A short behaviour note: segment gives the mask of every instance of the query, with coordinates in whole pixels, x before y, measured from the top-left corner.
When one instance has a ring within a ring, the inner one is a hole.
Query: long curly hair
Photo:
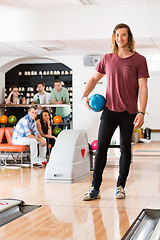
[[[47,110],[43,110],[40,115],[40,121],[42,130],[44,134],[47,134],[48,132],[48,124],[45,125],[43,119],[43,113],[45,113],[45,112],[49,114],[50,117],[49,111]],[[51,123],[51,118],[50,121]]]
[[[115,40],[116,32],[118,29],[122,28],[126,28],[128,33],[128,47],[129,51],[133,53],[135,50],[135,42],[133,38],[133,35],[128,25],[123,23],[121,23],[117,25],[116,26],[113,31],[112,38],[112,46],[111,44],[112,53],[117,54],[118,52],[118,46]]]

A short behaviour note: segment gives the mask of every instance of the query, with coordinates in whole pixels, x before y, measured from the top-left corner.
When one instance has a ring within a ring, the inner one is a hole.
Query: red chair
[[[26,153],[27,159],[29,155],[28,154],[30,150],[30,147],[27,145],[14,145],[12,142],[12,136],[14,129],[13,127],[7,127],[5,128],[0,128],[0,149],[1,165],[3,164],[8,165],[7,161],[9,160],[9,156],[11,156],[14,161],[14,164],[22,166],[23,165],[24,153]],[[18,164],[18,159],[20,156],[20,164]],[[3,152],[3,157],[2,155]]]

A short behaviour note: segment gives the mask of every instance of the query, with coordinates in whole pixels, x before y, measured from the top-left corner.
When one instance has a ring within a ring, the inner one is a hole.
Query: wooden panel
[[[160,129],[153,129],[150,131],[155,132],[160,132]]]
[[[121,239],[129,227],[143,208],[159,208],[160,190],[159,186],[160,180],[159,174],[160,170],[160,159],[157,157],[144,157],[138,158],[133,156],[133,161],[126,188],[126,200],[115,200],[115,188],[119,170],[118,166],[106,167],[103,176],[103,183],[101,189],[101,199],[88,202],[82,201],[83,194],[87,191],[91,184],[92,178],[92,174],[88,177],[76,183],[45,183],[44,178],[45,168],[40,169],[8,167],[0,167],[0,180],[1,198],[14,198],[24,200],[26,204],[44,205],[41,208],[37,209],[22,217],[0,228],[0,239],[15,240],[19,239],[24,240],[33,239],[46,240],[54,239],[77,240],[116,240]],[[147,148],[151,150],[154,149],[160,150],[160,142],[154,142],[141,145],[136,144],[133,150]],[[109,159],[108,162],[112,161],[117,163],[118,159]]]

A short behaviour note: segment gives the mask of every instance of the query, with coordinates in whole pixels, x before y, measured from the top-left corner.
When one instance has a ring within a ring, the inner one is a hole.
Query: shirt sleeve
[[[24,120],[22,124],[22,127],[25,135],[27,136],[31,134],[30,129],[29,131],[28,121],[26,120]]]
[[[104,60],[105,56],[102,57],[102,58],[95,69],[97,71],[102,74],[105,74],[106,73],[105,70]]]
[[[51,94],[49,93],[46,94],[47,100],[47,102],[49,102],[51,97]]]
[[[31,131],[32,129],[32,132],[36,137],[39,133],[37,129],[36,122],[36,120],[33,125]]]
[[[55,97],[54,89],[53,88],[50,94],[50,100],[52,104],[53,102],[53,97]]]
[[[68,90],[64,88],[63,99],[63,101],[67,104],[69,104],[69,95]]]
[[[35,94],[32,100],[33,102],[37,102],[37,94]]]
[[[149,74],[148,69],[147,62],[145,57],[143,57],[138,65],[138,79],[141,78],[149,78],[150,77]]]

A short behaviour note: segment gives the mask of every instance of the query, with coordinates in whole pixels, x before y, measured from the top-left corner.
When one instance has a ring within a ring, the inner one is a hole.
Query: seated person
[[[49,111],[47,110],[43,110],[40,115],[40,120],[39,118],[36,122],[38,131],[40,132],[41,136],[45,138],[47,142],[47,147],[50,143],[52,148],[53,147],[55,143],[56,137],[52,135],[52,131],[50,118]],[[48,155],[48,151],[47,149],[47,153]]]
[[[63,88],[60,80],[55,80],[54,83],[54,87],[51,92],[51,103],[56,104],[69,104],[69,96],[68,90],[64,87]],[[63,107],[57,107],[56,110],[55,115],[58,115],[62,117],[63,122],[66,122],[70,120],[71,110],[71,109],[70,105]],[[66,127],[69,128],[70,128],[70,126]]]
[[[17,86],[12,86],[11,91],[6,100],[6,104],[26,104],[26,100],[24,96],[20,95],[19,96],[19,91]],[[14,108],[16,107],[11,107],[7,108],[5,115],[6,114],[7,116],[11,116],[12,115],[16,116],[19,121],[25,114],[25,110],[24,107],[20,108],[22,107]]]
[[[39,82],[37,86],[38,87],[38,91],[40,91],[34,95],[32,102],[34,104],[50,104],[50,93],[46,92],[45,89],[45,83],[43,82]],[[43,109],[44,111],[45,109],[49,110],[49,107],[44,108],[40,106],[40,107],[37,108],[37,117],[40,118],[40,115]],[[38,100],[40,102],[37,102],[37,98]]]
[[[37,129],[36,122],[37,110],[35,106],[31,106],[28,110],[28,114],[19,120],[15,127],[12,137],[12,140],[13,144],[18,145],[28,145],[30,146],[31,160],[31,166],[36,167],[41,167],[43,162],[46,162],[46,143],[47,145],[45,138],[43,138],[40,134]],[[37,144],[39,144],[39,156],[38,158],[38,153]]]

